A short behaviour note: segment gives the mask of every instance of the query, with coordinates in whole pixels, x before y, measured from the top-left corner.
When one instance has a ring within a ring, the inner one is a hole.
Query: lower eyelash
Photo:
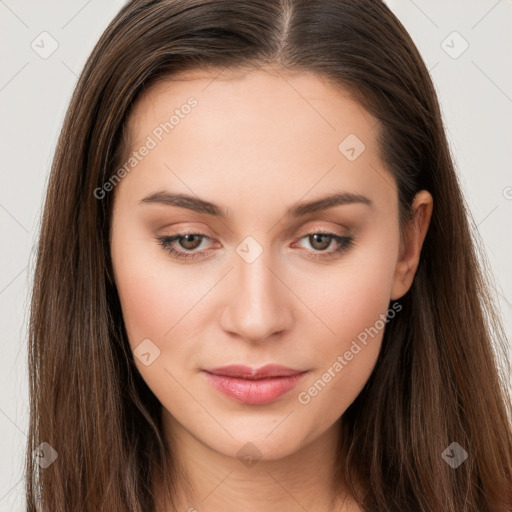
[[[191,234],[199,236],[206,239],[210,238],[199,233],[184,233],[171,236],[159,236],[155,237],[159,245],[174,257],[184,259],[192,259],[203,256],[204,251],[203,252],[189,252],[178,250],[171,244],[177,240]],[[321,258],[326,259],[340,253],[347,251],[352,245],[355,240],[351,237],[337,235],[333,233],[321,232],[313,232],[305,235],[300,239],[319,234],[327,236],[336,242],[338,246],[335,250],[329,253],[320,251],[309,252],[309,257],[316,259]]]

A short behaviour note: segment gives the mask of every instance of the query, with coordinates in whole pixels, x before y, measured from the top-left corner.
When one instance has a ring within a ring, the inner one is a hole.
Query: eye
[[[205,251],[195,251],[201,244],[203,239],[210,239],[207,236],[199,233],[182,233],[169,236],[157,236],[156,238],[159,244],[173,256],[178,258],[187,259],[193,259],[202,256]],[[175,242],[182,247],[177,249]]]
[[[306,239],[314,251],[308,251],[311,253],[309,257],[316,259],[319,258],[327,258],[334,257],[348,250],[351,246],[353,242],[353,238],[348,236],[343,236],[332,233],[318,231],[313,233],[308,234],[301,238],[301,240]],[[329,247],[333,246],[334,241],[334,249],[327,251]]]
[[[199,233],[178,233],[174,235],[155,236],[155,238],[160,246],[168,252],[172,256],[181,259],[193,259],[204,256],[211,251],[206,249],[198,250],[204,240],[211,240],[209,236]],[[327,258],[336,256],[348,250],[353,242],[353,237],[341,236],[334,233],[324,232],[319,231],[304,235],[300,240],[307,239],[313,249],[309,251],[311,258]],[[330,251],[326,250],[334,244],[334,249]]]

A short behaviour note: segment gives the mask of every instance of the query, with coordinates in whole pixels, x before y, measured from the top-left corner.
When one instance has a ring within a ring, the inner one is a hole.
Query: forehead
[[[221,190],[224,198],[232,190],[254,192],[253,199],[264,190],[272,195],[287,193],[292,201],[301,198],[311,190],[310,197],[335,189],[382,196],[381,201],[389,201],[395,192],[393,180],[383,166],[378,145],[379,123],[342,89],[311,73],[258,70],[246,71],[194,70],[177,74],[151,86],[136,103],[129,119],[130,151],[138,150],[150,137],[156,145],[125,181],[148,192],[156,188],[181,188],[183,192],[198,194],[208,191],[217,199]],[[190,97],[196,101],[194,108],[184,107],[190,104]]]
[[[200,107],[194,113],[197,129],[201,120],[206,118],[210,121],[219,117],[215,132],[232,125],[234,132],[238,123],[244,124],[251,123],[254,128],[253,136],[257,135],[256,128],[263,126],[288,134],[294,129],[300,133],[325,132],[340,137],[349,129],[363,137],[377,128],[378,122],[354,100],[346,89],[328,82],[320,76],[312,73],[269,69],[247,70],[213,70],[190,70],[167,77],[149,87],[137,101],[128,122],[131,134],[140,140],[156,122],[162,122],[162,114],[167,119],[191,97],[197,98]],[[280,122],[276,127],[269,123],[277,118]],[[290,119],[300,123],[287,123]],[[366,137],[366,142],[371,143],[370,137]]]

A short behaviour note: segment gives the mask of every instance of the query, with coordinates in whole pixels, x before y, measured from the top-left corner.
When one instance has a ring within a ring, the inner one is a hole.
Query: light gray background
[[[28,418],[28,384],[26,364],[26,327],[28,319],[28,302],[42,202],[54,149],[65,111],[78,75],[98,38],[124,2],[120,0],[45,0],[0,0],[0,33],[2,53],[0,80],[2,183],[0,190],[0,222],[2,241],[0,272],[0,309],[2,313],[0,355],[0,512],[24,510],[22,471]],[[512,0],[453,0],[449,1],[388,0],[388,4],[405,26],[418,46],[433,77],[440,99],[450,143],[463,189],[494,275],[496,294],[509,339],[512,340],[512,175],[510,168],[512,157],[512,78],[511,74],[512,32]],[[57,42],[59,48],[45,60],[30,46],[38,44],[41,51],[50,49],[51,40],[39,35],[46,30]],[[465,44],[470,46],[459,55]]]

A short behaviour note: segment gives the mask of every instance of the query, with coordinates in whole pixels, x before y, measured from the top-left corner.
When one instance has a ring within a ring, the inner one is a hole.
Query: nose
[[[235,254],[235,266],[229,277],[229,294],[221,319],[222,328],[227,332],[238,335],[250,343],[260,343],[277,334],[290,328],[293,320],[293,307],[292,300],[294,295],[288,287],[284,271],[280,271],[267,257],[267,251],[263,251],[262,255],[250,264]]]

